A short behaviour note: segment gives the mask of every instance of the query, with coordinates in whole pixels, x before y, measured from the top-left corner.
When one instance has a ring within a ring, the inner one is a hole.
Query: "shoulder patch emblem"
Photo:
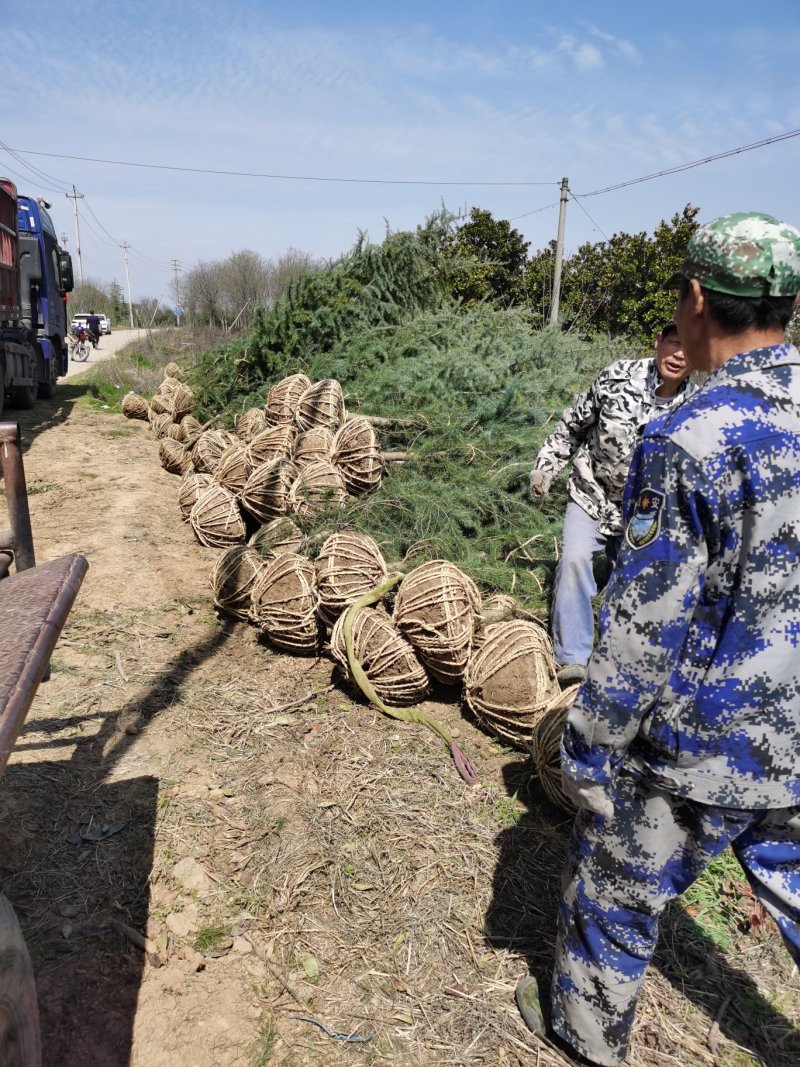
[[[636,503],[633,515],[626,528],[625,540],[632,548],[637,549],[643,548],[655,540],[660,530],[664,499],[664,494],[651,489],[647,488],[640,493]]]

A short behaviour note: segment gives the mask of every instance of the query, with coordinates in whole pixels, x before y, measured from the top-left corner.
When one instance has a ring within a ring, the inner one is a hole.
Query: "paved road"
[[[98,362],[108,358],[129,343],[143,337],[149,332],[145,329],[133,329],[117,327],[110,335],[102,335],[97,349],[93,349],[87,361],[83,362],[71,361],[66,378],[72,378]]]

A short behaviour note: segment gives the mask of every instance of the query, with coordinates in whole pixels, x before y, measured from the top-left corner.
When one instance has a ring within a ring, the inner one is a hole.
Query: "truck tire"
[[[18,922],[9,901],[0,894],[0,1064],[12,1064],[16,1067],[41,1067],[41,1048],[38,1007],[33,972],[30,959]]]
[[[39,387],[36,385],[19,387],[13,391],[12,398],[12,406],[22,410],[31,410],[35,405]]]
[[[54,352],[48,363],[48,376],[46,381],[40,381],[38,388],[38,397],[46,399],[51,399],[55,396],[58,373],[57,359]]]

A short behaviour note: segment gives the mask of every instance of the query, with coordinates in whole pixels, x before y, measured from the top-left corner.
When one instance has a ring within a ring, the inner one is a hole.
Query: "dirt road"
[[[0,886],[19,914],[37,971],[46,1067],[349,1067],[353,1064],[485,1067],[559,1066],[561,1059],[526,1032],[513,1005],[514,983],[529,967],[546,981],[553,950],[555,914],[569,824],[521,774],[525,759],[499,746],[464,715],[458,696],[442,692],[421,707],[448,723],[483,775],[473,790],[461,783],[438,739],[420,727],[387,720],[336,685],[329,660],[283,655],[263,644],[254,628],[216,616],[208,579],[219,553],[198,545],[176,504],[178,479],[161,469],[149,427],[91,407],[79,376],[59,386],[57,398],[20,414],[37,559],[44,561],[75,550],[87,554],[90,570],[0,787]],[[774,928],[764,921],[723,953],[695,921],[675,908],[664,935],[669,949],[647,979],[635,1034],[632,1067],[721,1062],[787,1067],[796,1060],[786,1035],[799,1013],[800,993]],[[752,1008],[753,1028],[719,1002],[732,993]],[[756,1047],[763,1059],[726,1059],[735,1042]],[[707,1051],[710,1026],[721,1058]],[[725,904],[734,917],[740,896]]]
[[[101,336],[97,350],[93,348],[86,362],[78,361],[70,361],[66,378],[71,379],[93,365],[108,358],[126,345],[147,335],[148,331],[144,329],[133,329],[118,327],[110,334]]]

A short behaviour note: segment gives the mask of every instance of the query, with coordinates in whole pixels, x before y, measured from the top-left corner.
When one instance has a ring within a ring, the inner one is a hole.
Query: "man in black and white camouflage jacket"
[[[647,422],[681,402],[689,392],[687,367],[674,321],[666,324],[656,340],[654,359],[616,361],[600,373],[590,387],[563,416],[538,453],[529,479],[532,496],[546,495],[552,481],[572,458],[573,463],[568,488],[569,501],[563,526],[563,546],[556,572],[551,620],[555,657],[562,687],[582,680],[592,648],[594,631],[592,599],[598,593],[593,571],[593,555],[604,550],[612,564],[622,532],[621,499],[632,455]]]

